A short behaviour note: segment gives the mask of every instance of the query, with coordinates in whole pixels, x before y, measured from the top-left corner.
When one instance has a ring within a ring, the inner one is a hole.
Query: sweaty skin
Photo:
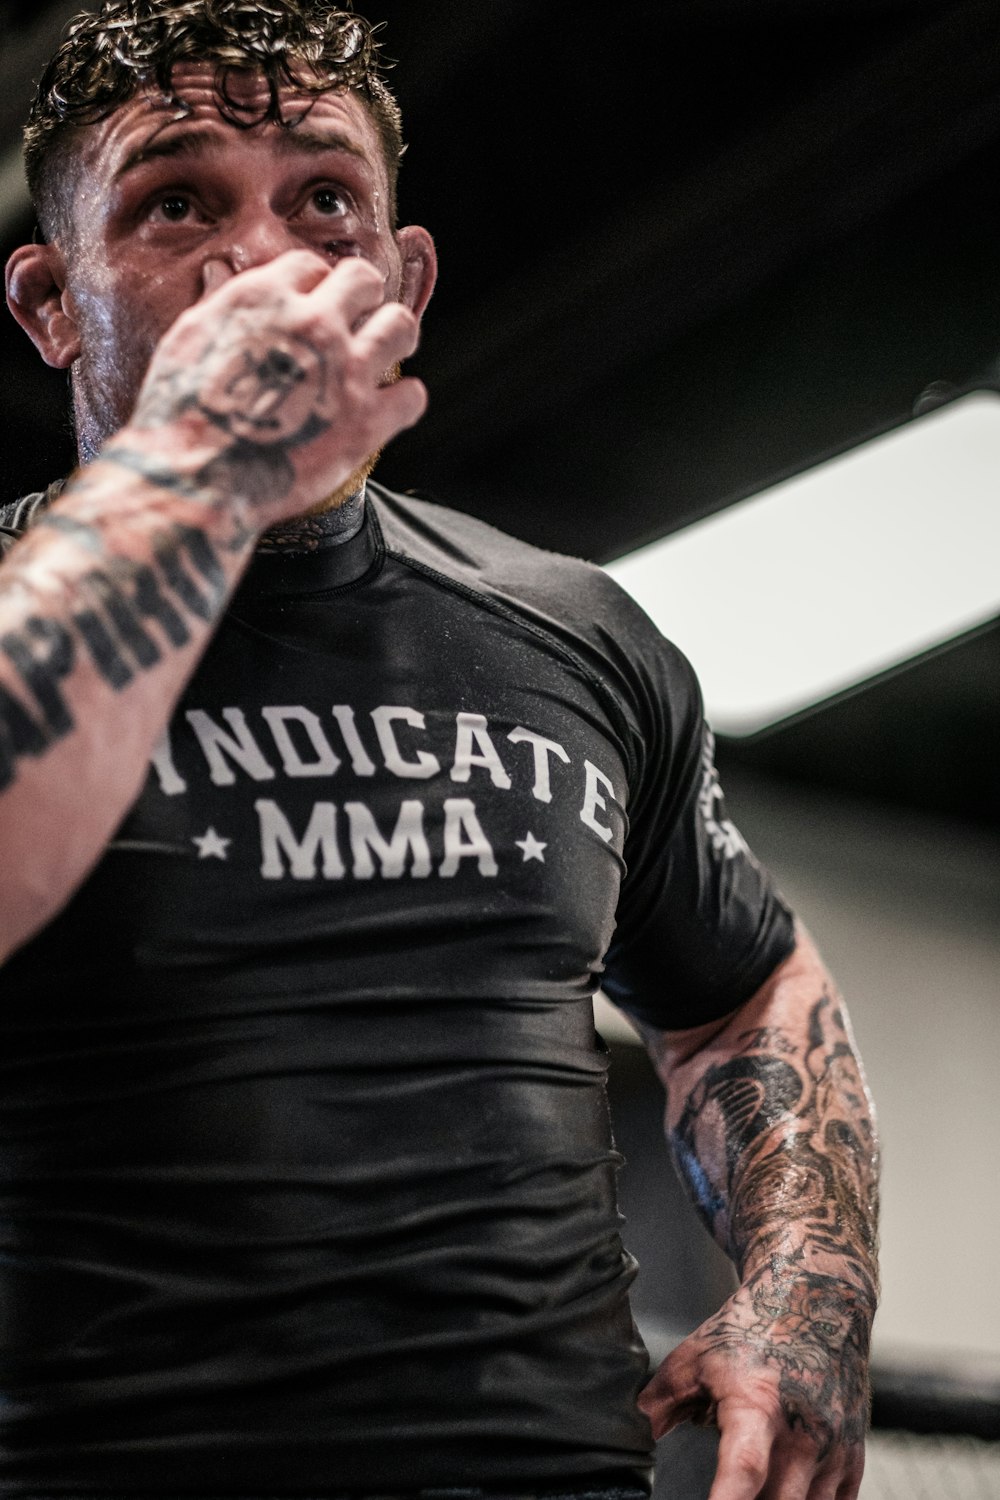
[[[8,955],[56,913],[90,869],[138,791],[149,757],[262,531],[354,493],[375,452],[423,413],[427,396],[419,380],[392,378],[397,365],[413,352],[436,270],[432,241],[419,227],[394,230],[375,214],[388,188],[378,134],[362,102],[348,93],[320,97],[293,131],[271,124],[238,131],[216,109],[210,69],[196,64],[177,68],[173,85],[188,109],[142,94],[82,133],[68,232],[55,244],[22,246],[7,264],[8,304],[49,365],[70,370],[82,467],[42,522],[12,550],[0,569],[0,835],[6,855],[0,883],[0,956]],[[263,81],[250,73],[242,81],[247,104],[262,103]],[[302,101],[290,92],[283,101],[290,117]],[[112,625],[129,654],[112,649]]]
[[[854,1500],[861,1483],[869,1404],[868,1351],[877,1293],[876,1237],[878,1154],[871,1103],[844,1005],[809,936],[799,929],[795,950],[753,998],[724,1022],[690,1032],[659,1032],[645,1027],[645,1040],[667,1091],[666,1129],[678,1168],[705,1224],[736,1264],[743,1284],[716,1314],[673,1351],[640,1398],[658,1437],[686,1419],[719,1425],[722,1435],[713,1500]]]
[[[75,414],[82,460],[89,460],[128,419],[154,348],[180,314],[213,289],[227,276],[266,264],[290,249],[309,249],[331,264],[350,257],[365,260],[383,279],[383,300],[426,301],[425,280],[434,276],[433,247],[425,231],[411,226],[393,233],[377,210],[389,187],[377,129],[362,102],[353,94],[331,93],[314,100],[283,91],[287,117],[304,116],[292,130],[268,123],[245,131],[228,124],[217,111],[210,66],[188,63],[174,70],[174,91],[187,107],[182,116],[171,102],[139,95],[83,135],[75,178],[72,243],[59,249],[52,275],[64,284],[76,336],[55,357],[62,368],[72,365]],[[229,90],[249,111],[264,109],[267,97],[264,80],[255,74],[236,74]]]
[[[189,64],[173,80],[188,110],[142,95],[83,133],[69,234],[55,244],[22,247],[7,267],[10,306],[49,364],[70,371],[83,470],[0,568],[0,958],[9,954],[55,914],[93,865],[139,788],[151,753],[261,532],[353,492],[374,451],[422,414],[426,397],[419,382],[390,375],[412,351],[434,278],[434,251],[426,231],[386,224],[387,178],[376,131],[360,100],[345,94],[322,96],[292,131],[270,124],[239,132],[218,115],[207,69]],[[861,1477],[867,1342],[874,1305],[875,1134],[844,1011],[810,942],[803,934],[794,953],[750,1001],[726,1021],[688,1033],[649,1033],[648,1043],[668,1091],[668,1130],[705,1221],[737,1261],[744,1283],[724,1308],[671,1355],[642,1396],[656,1434],[687,1417],[717,1421],[723,1434],[712,1500],[854,1500]],[[261,79],[245,75],[246,102],[262,102]]]

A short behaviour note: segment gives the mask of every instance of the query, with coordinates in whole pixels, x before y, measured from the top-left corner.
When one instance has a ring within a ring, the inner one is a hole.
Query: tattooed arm
[[[642,1402],[657,1437],[686,1419],[718,1425],[722,1434],[712,1500],[854,1500],[861,1478],[869,1401],[867,1375],[869,1338],[876,1298],[877,1149],[870,1103],[845,1010],[809,937],[800,929],[795,951],[748,1003],[722,1023],[688,1032],[646,1032],[647,1044],[667,1091],[667,1131],[676,1163],[705,1224],[736,1264],[742,1285],[719,1312],[674,1350],[643,1392]]]
[[[308,252],[295,251],[230,280],[177,320],[156,349],[131,420],[71,482],[44,517],[12,549],[0,568],[0,954],[4,959],[56,913],[91,868],[139,789],[149,756],[205,646],[261,530],[309,508],[344,484],[374,450],[421,415],[426,397],[417,380],[386,383],[386,372],[416,346],[417,318],[399,303],[382,303],[384,284],[376,270],[358,258],[333,267]]]

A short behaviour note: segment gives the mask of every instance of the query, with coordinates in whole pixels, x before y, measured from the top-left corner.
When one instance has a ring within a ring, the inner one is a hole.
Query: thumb
[[[686,1421],[693,1421],[699,1425],[706,1425],[713,1420],[713,1404],[701,1378],[697,1354],[691,1339],[682,1342],[663,1362],[639,1395],[638,1406],[650,1419],[654,1437],[658,1439]]]

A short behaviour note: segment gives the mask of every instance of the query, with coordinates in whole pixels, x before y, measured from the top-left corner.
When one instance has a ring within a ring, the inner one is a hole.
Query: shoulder
[[[44,510],[61,491],[65,481],[60,479],[46,490],[32,493],[5,503],[0,503],[0,555],[6,552],[13,544],[31,525],[40,511]]]
[[[557,629],[569,629],[603,651],[612,648],[619,652],[647,648],[669,657],[682,673],[690,670],[678,649],[658,631],[644,611],[602,568],[583,559],[543,549],[505,533],[483,521],[443,505],[370,485],[370,492],[388,549],[446,578],[533,617],[541,625]]]
[[[701,692],[694,672],[681,650],[660,632],[642,609],[602,568],[581,559],[548,551],[510,536],[480,520],[436,503],[392,493],[374,484],[368,489],[388,551],[450,584],[467,591],[489,607],[510,614],[585,670],[601,696],[625,717],[634,749],[633,765],[672,759],[677,745],[694,737],[701,719]]]
[[[436,502],[390,491],[369,482],[369,494],[381,524],[388,547],[426,565],[438,567],[445,574],[461,579],[499,582],[504,580],[524,585],[548,567],[569,575],[597,572],[581,560],[548,551],[518,539],[477,518]]]

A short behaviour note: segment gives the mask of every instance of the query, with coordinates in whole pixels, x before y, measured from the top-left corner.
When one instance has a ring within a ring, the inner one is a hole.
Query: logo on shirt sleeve
[[[724,796],[714,762],[715,752],[715,738],[713,733],[706,725],[703,741],[701,768],[701,782],[698,798],[699,811],[713,849],[724,859],[750,854],[747,844],[731,820],[725,816]]]

